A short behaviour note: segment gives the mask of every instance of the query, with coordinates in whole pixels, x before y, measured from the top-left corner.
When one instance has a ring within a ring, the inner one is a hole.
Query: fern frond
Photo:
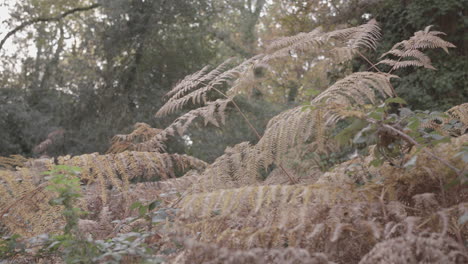
[[[78,228],[82,233],[87,235],[91,234],[94,239],[105,239],[113,231],[112,218],[112,213],[108,206],[104,206],[99,214],[98,220],[79,219],[78,224]]]
[[[334,39],[338,40],[338,44],[329,52],[330,57],[334,58],[338,63],[341,63],[348,60],[352,59],[359,49],[362,48],[371,50],[375,50],[378,42],[381,37],[380,28],[376,20],[373,19],[365,24],[355,27],[337,30],[328,33],[324,36],[327,42],[328,42]]]
[[[201,177],[200,181],[194,189],[207,191],[244,186],[248,184],[253,184],[259,181],[261,169],[266,169],[272,164],[280,164],[291,147],[303,144],[308,140],[314,141],[315,150],[326,152],[329,145],[325,136],[325,131],[340,119],[351,115],[355,116],[362,113],[354,111],[345,111],[346,107],[351,106],[357,103],[362,104],[379,102],[378,97],[383,98],[393,95],[389,80],[395,76],[380,73],[366,72],[361,72],[352,75],[338,82],[314,99],[312,104],[320,107],[325,104],[324,110],[320,109],[304,111],[299,107],[286,111],[271,119],[262,138],[255,146],[243,145],[243,148],[239,148],[239,153],[234,155],[227,152],[208,167]]]
[[[187,92],[195,88],[200,84],[202,77],[206,76],[210,67],[205,65],[202,69],[196,72],[186,76],[185,78],[181,80],[167,93],[166,93],[165,97],[170,98],[174,96],[177,98],[179,98]],[[214,70],[213,75],[215,72]]]
[[[379,95],[383,98],[394,96],[390,83],[390,78],[397,78],[397,76],[387,74],[371,72],[356,72],[337,82],[313,99],[312,105],[319,105],[323,103],[341,105],[346,106],[350,106],[356,103],[362,105],[367,103],[367,99],[370,103],[375,104]]]
[[[449,136],[453,136],[457,137],[465,134],[468,130],[468,103],[466,103],[453,107],[445,112],[446,115],[444,116],[437,112],[431,113],[428,118],[425,119],[419,127],[422,128],[430,132],[435,131],[443,135]]]
[[[278,39],[274,41],[267,47],[266,56],[262,59],[262,63],[267,63],[275,59],[289,56],[293,53],[301,52],[312,51],[318,52],[324,44],[323,34],[321,28],[318,28],[308,33],[299,33],[298,35],[290,37],[283,37]]]
[[[111,142],[111,146],[106,153],[109,154],[114,153],[112,154],[120,153],[126,151],[139,150],[138,143],[144,142],[149,140],[159,134],[164,130],[161,129],[153,128],[149,125],[145,123],[136,123],[134,126],[134,130],[130,134],[122,135],[117,135],[113,137]],[[163,147],[161,146],[154,149],[160,149]]]
[[[463,247],[451,238],[442,236],[434,233],[425,233],[418,235],[408,235],[384,241],[376,245],[359,263],[365,264],[378,263],[376,264],[391,263],[419,262],[432,263],[448,263],[452,264],[468,262],[468,255]],[[413,248],[418,248],[418,253],[410,249]]]
[[[131,152],[127,151],[117,154],[100,155],[96,154],[87,154],[67,159],[63,157],[59,157],[58,162],[60,164],[76,166],[83,169],[81,180],[89,184],[98,183],[101,189],[102,201],[107,202],[107,187],[112,186],[123,192],[129,191],[131,180],[153,180],[175,178],[176,170],[182,171],[192,169],[205,169],[206,163],[198,159],[185,155],[171,154],[152,152]]]
[[[4,169],[11,170],[15,168],[16,167],[23,167],[28,160],[28,159],[20,155],[9,155],[11,156],[7,157],[0,156],[0,169]]]
[[[435,69],[432,65],[429,57],[419,50],[428,48],[430,49],[441,48],[448,53],[448,48],[455,48],[455,45],[442,39],[437,35],[445,35],[444,33],[437,31],[431,31],[431,26],[427,26],[423,31],[414,32],[416,33],[408,40],[404,40],[394,45],[391,50],[383,54],[380,58],[391,55],[398,57],[398,60],[388,59],[381,60],[377,64],[384,64],[392,67],[391,71],[411,66],[418,67],[424,67],[430,69]],[[403,60],[408,58],[410,60]]]
[[[159,131],[158,133],[148,140],[143,142],[131,145],[131,150],[146,151],[156,151],[161,152],[165,150],[165,142],[169,136],[174,136],[177,134],[182,137],[185,132],[193,121],[199,117],[203,117],[205,125],[211,124],[217,127],[225,123],[225,110],[231,101],[230,99],[223,100],[219,98],[218,100],[206,103],[206,106],[192,110],[179,117],[171,124],[163,130]]]
[[[322,35],[322,29],[323,28],[319,27],[311,31],[306,33],[302,32],[298,34],[293,36],[281,37],[273,40],[266,48],[266,53],[271,54],[283,48],[289,47],[298,43],[313,40]]]
[[[213,102],[209,102],[205,107],[201,107],[194,110],[192,110],[178,118],[170,125],[164,130],[165,134],[173,136],[177,132],[181,137],[194,119],[198,117],[202,117],[206,126],[209,123],[215,126],[219,127],[218,118],[222,125],[225,121],[225,110],[227,106],[230,102],[230,100],[223,100],[219,99]]]
[[[177,263],[219,263],[234,264],[238,263],[255,264],[262,264],[267,263],[274,264],[291,263],[304,264],[308,263],[319,264],[332,264],[333,262],[329,261],[325,254],[317,253],[311,253],[305,249],[299,248],[289,247],[281,249],[275,249],[255,248],[243,250],[219,246],[215,244],[210,244],[198,242],[192,239],[181,238],[180,240],[184,245],[185,250],[176,258]]]
[[[418,60],[413,60],[397,61],[389,59],[380,60],[378,64],[383,64],[391,66],[393,70],[397,70],[398,69],[412,66],[415,67],[424,67],[426,68],[435,70],[435,68],[430,64],[425,64],[425,63]]]
[[[333,31],[326,35],[327,39],[334,38],[338,39],[343,40],[350,49],[355,50],[359,48],[367,48],[372,50],[376,50],[378,40],[381,38],[380,28],[376,20],[374,18],[365,24],[359,26]]]
[[[193,170],[186,173],[181,177],[159,181],[138,183],[131,186],[131,193],[135,195],[137,200],[144,201],[149,201],[157,197],[170,197],[184,192],[187,190],[200,180],[200,175],[197,171]]]
[[[166,98],[167,97],[171,98],[171,100],[178,99],[182,97],[190,91],[197,88],[200,85],[206,85],[224,72],[229,68],[228,66],[232,63],[232,59],[228,59],[209,72],[206,70],[210,67],[206,66],[201,70],[193,74],[186,77],[174,87],[171,91],[166,94]]]
[[[210,91],[217,88],[222,88],[222,86],[236,79],[241,75],[248,69],[257,61],[260,56],[256,56],[251,58],[228,70],[221,73],[220,70],[226,67],[224,63],[219,67],[215,70],[216,74],[212,74],[212,76],[207,77],[207,83],[200,83],[199,87],[191,92],[180,97],[173,97],[169,99],[167,103],[160,108],[156,114],[157,117],[162,117],[172,113],[182,108],[186,104],[191,101],[194,104],[204,104],[207,102],[206,98],[206,94]],[[180,87],[178,89],[183,91],[187,91],[192,88],[188,88]],[[206,74],[210,76],[210,73]],[[210,80],[208,79],[213,78]]]
[[[337,61],[342,62],[351,59],[359,48],[365,48],[375,50],[377,43],[381,36],[379,27],[377,22],[373,19],[367,23],[359,26],[323,33],[320,27],[308,33],[303,33],[290,37],[282,37],[272,42],[267,48],[266,55],[261,61],[265,63],[274,59],[289,56],[294,53],[311,51],[320,54],[326,54],[334,57]],[[325,47],[326,44],[333,42],[331,47]]]
[[[445,112],[454,119],[458,120],[462,123],[459,129],[460,130],[459,135],[462,135],[468,132],[468,103],[466,103],[453,107]]]
[[[49,232],[55,232],[61,228],[59,227],[65,223],[61,213],[62,209],[58,206],[53,206],[49,204],[49,200],[55,198],[55,194],[45,188],[47,182],[36,186],[33,173],[29,168],[23,168],[18,171],[6,171],[0,170],[0,220],[11,234],[18,234],[25,237],[30,237]]]

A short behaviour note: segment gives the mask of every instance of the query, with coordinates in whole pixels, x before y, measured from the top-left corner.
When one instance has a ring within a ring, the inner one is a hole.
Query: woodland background
[[[206,65],[216,65],[230,57],[248,58],[260,51],[274,38],[309,31],[319,26],[331,31],[339,27],[359,25],[374,17],[379,21],[383,36],[376,54],[381,54],[394,44],[428,25],[448,34],[445,39],[457,45],[448,56],[435,52],[429,52],[438,74],[422,69],[404,69],[409,73],[398,79],[397,92],[414,109],[446,110],[468,100],[468,0],[331,0],[325,1],[295,0],[256,0],[100,0],[96,1],[46,0],[26,0],[22,1],[3,1],[2,7],[8,9],[10,16],[1,18],[2,38],[20,24],[38,18],[46,18],[44,22],[32,23],[7,39],[0,51],[0,156],[19,154],[29,157],[71,155],[96,152],[105,153],[114,134],[130,132],[136,122],[144,122],[156,128],[164,128],[175,118],[176,114],[163,118],[155,118],[154,114],[165,102],[164,96],[178,80]],[[309,100],[316,91],[321,91],[350,72],[370,68],[363,59],[357,58],[352,61],[335,67],[307,70],[293,62],[284,64],[284,71],[264,81],[251,96],[238,99],[242,109],[261,134],[269,119],[281,111]],[[257,138],[237,112],[228,109],[227,125],[205,129],[201,121],[195,124],[184,138],[174,137],[167,144],[169,152],[189,154],[210,163],[223,152],[225,148],[243,141],[257,142]],[[91,7],[85,11],[78,11],[59,19],[51,19],[77,7]],[[45,145],[39,144],[49,138]]]

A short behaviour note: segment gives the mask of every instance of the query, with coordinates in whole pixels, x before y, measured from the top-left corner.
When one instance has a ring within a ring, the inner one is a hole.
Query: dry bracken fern
[[[453,44],[438,37],[440,35],[446,35],[442,32],[436,31],[431,31],[431,26],[428,26],[422,31],[417,32],[408,40],[401,41],[393,46],[391,50],[383,54],[381,58],[391,54],[399,59],[398,60],[388,59],[381,60],[378,64],[383,64],[391,66],[392,71],[400,68],[409,67],[407,66],[424,67],[430,69],[435,69],[432,65],[429,57],[419,50],[428,48],[432,49],[441,48],[448,53],[448,48],[456,48]]]
[[[161,133],[162,131],[161,129],[153,128],[145,123],[136,123],[134,126],[134,130],[130,134],[122,135],[117,135],[112,138],[111,146],[106,153],[119,153],[125,151],[142,151],[142,149],[139,149],[140,144],[139,143],[147,141]],[[163,149],[163,145],[155,147],[155,149]]]

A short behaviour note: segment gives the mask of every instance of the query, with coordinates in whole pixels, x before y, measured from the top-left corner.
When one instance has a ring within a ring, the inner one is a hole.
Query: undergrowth
[[[136,124],[135,131],[127,135],[116,135],[107,155],[92,154],[70,157],[28,159],[18,156],[0,158],[0,255],[4,263],[468,263],[468,214],[467,169],[468,153],[468,103],[456,106],[443,113],[413,110],[398,95],[392,81],[399,77],[393,73],[398,69],[408,67],[434,68],[424,50],[440,48],[446,52],[455,46],[439,37],[444,33],[427,28],[396,44],[375,63],[364,55],[375,50],[381,33],[376,20],[363,25],[325,33],[320,29],[273,41],[262,53],[244,61],[229,60],[211,70],[207,67],[183,79],[167,94],[168,102],[157,113],[158,118],[185,109],[190,105],[200,105],[179,117],[165,129],[156,129],[142,123]],[[339,64],[359,57],[369,63],[369,71],[352,73],[318,94],[309,102],[281,113],[270,120],[262,136],[257,132],[236,102],[236,96],[261,89],[267,72],[280,70],[281,61],[294,59],[306,53],[316,55],[311,64],[327,60]],[[227,148],[211,165],[190,156],[165,153],[165,141],[169,137],[184,134],[195,119],[202,117],[206,124],[221,126],[225,121],[227,107],[238,111],[258,138],[257,144],[246,142]]]

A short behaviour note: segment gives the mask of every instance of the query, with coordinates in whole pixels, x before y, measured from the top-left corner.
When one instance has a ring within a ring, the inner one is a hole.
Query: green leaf
[[[153,210],[162,203],[158,200],[157,200],[155,201],[154,201],[148,205],[148,211],[152,211]]]
[[[148,209],[149,208],[145,206],[141,206],[140,208],[139,206],[139,215],[141,216],[145,215]]]
[[[370,117],[377,120],[382,120],[383,114],[384,113],[380,113],[376,111],[369,113],[369,117]]]
[[[130,207],[131,210],[138,208],[142,206],[142,203],[137,201],[138,202],[134,202]]]
[[[419,119],[417,118],[412,118],[410,122],[407,127],[410,129],[414,132],[416,132],[418,128],[419,128],[421,123]]]
[[[382,165],[384,161],[381,159],[375,159],[371,161],[370,164],[371,166],[378,167]]]

